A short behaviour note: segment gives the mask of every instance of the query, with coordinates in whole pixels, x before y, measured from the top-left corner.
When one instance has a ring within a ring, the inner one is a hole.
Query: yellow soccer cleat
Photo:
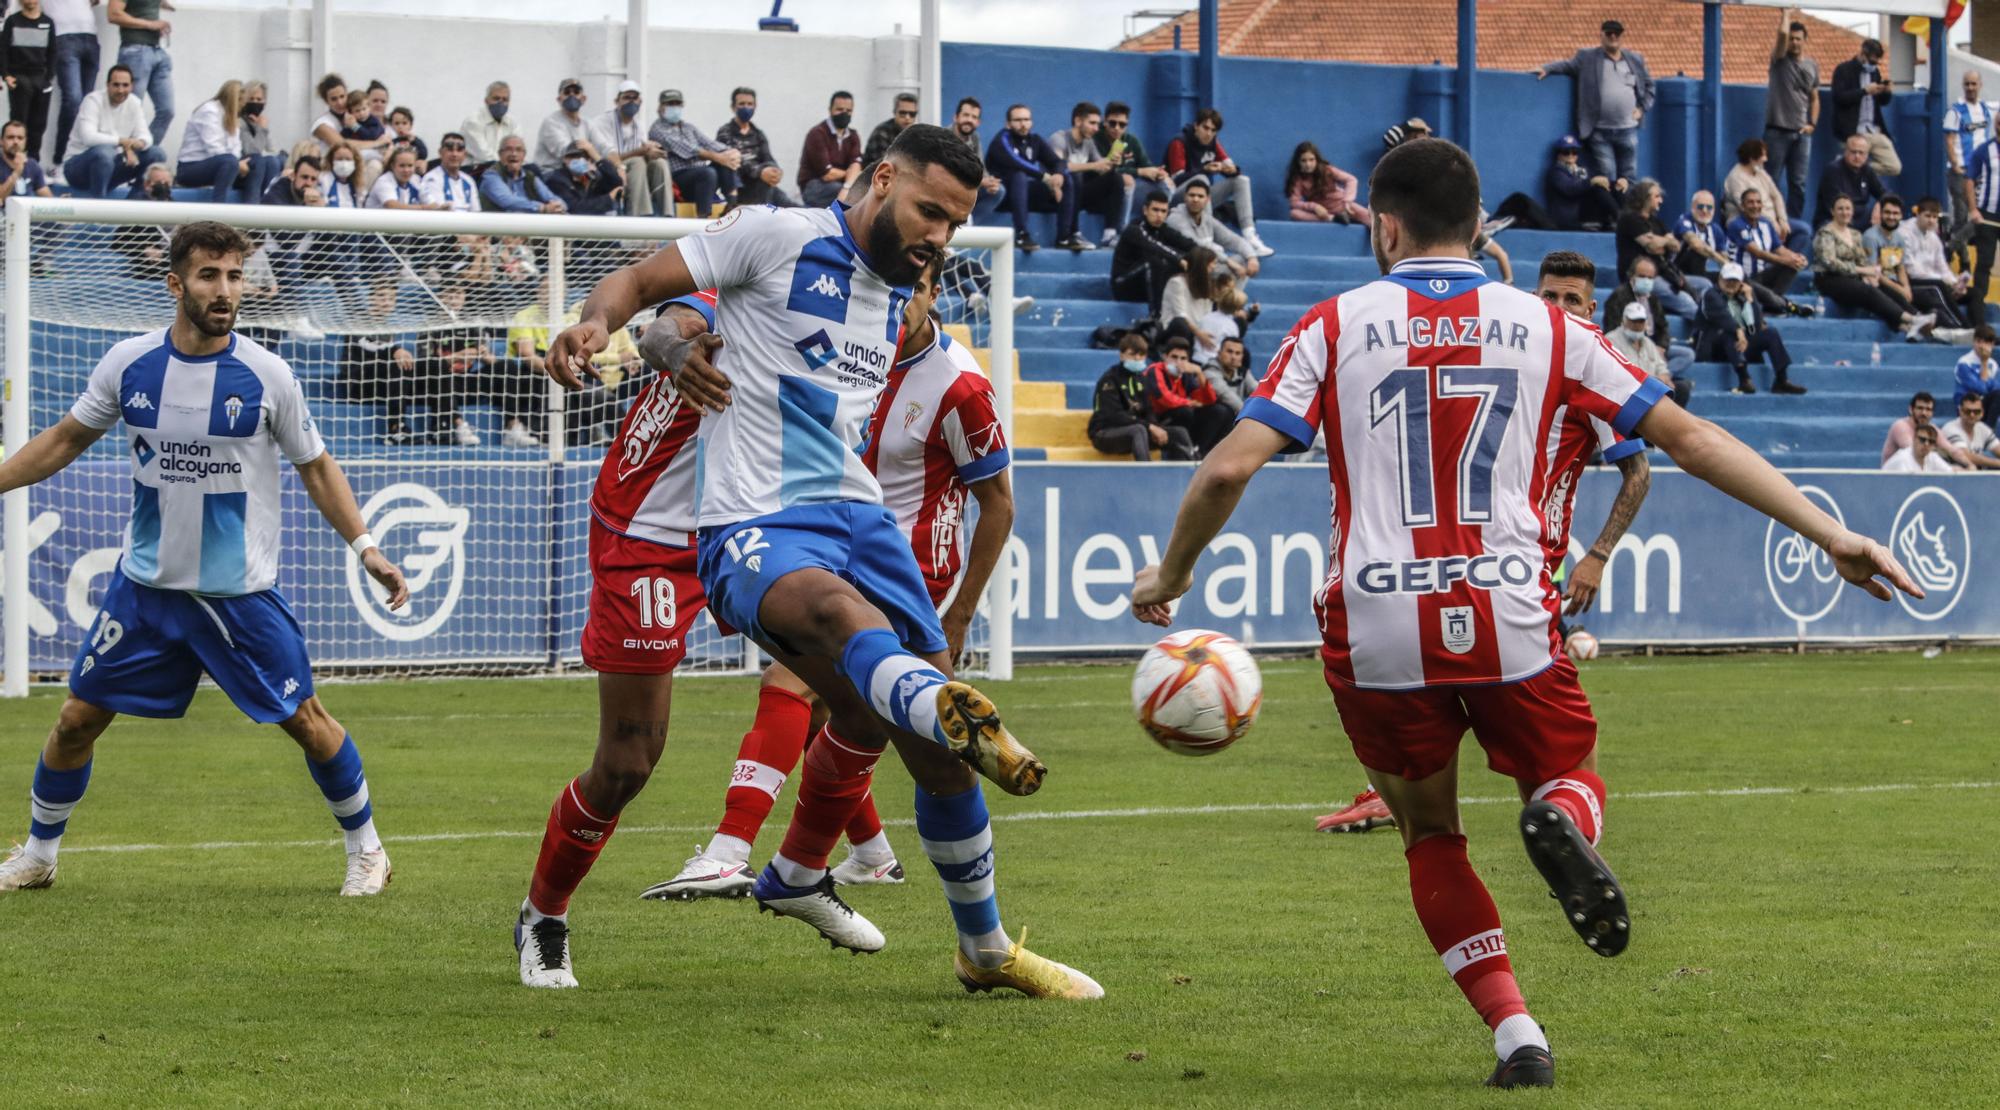
[[[951,750],[1008,794],[1020,796],[1031,795],[1039,789],[1047,768],[1008,732],[991,700],[967,683],[948,682],[936,693],[938,718],[948,737]]]
[[[1101,985],[1087,975],[1071,967],[1035,954],[1024,947],[1026,932],[1024,928],[1020,940],[1011,943],[1006,961],[997,968],[982,968],[969,961],[960,949],[954,953],[954,972],[969,993],[987,992],[999,988],[1013,989],[1033,998],[1087,1000],[1103,998],[1105,992]]]

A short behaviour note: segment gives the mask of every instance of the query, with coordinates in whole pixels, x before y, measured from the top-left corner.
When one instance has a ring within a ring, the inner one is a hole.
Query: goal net
[[[6,202],[4,449],[10,452],[67,413],[97,362],[115,342],[168,325],[176,309],[164,285],[167,241],[178,225],[207,218],[231,223],[256,241],[237,331],[280,354],[297,373],[321,433],[351,481],[369,530],[410,581],[410,604],[392,612],[286,467],[279,582],[303,625],[319,672],[350,675],[523,674],[580,669],[579,637],[587,612],[589,495],[607,444],[650,373],[637,358],[634,329],[615,336],[587,390],[567,394],[539,372],[539,357],[602,276],[705,224],[692,220],[15,199]],[[7,694],[24,694],[30,679],[62,681],[116,567],[132,500],[130,441],[117,427],[62,473],[5,497],[3,666]],[[994,350],[990,365],[1011,368],[1011,320],[993,321],[986,305],[1007,302],[1013,272],[1005,234],[990,228],[961,231],[938,312],[963,342]],[[691,636],[683,673],[745,673],[762,665],[754,645],[721,632],[705,613]],[[1004,630],[997,646],[984,606],[972,634],[976,669],[1007,671],[1012,660]],[[1011,431],[1011,381],[996,381],[1004,425]]]

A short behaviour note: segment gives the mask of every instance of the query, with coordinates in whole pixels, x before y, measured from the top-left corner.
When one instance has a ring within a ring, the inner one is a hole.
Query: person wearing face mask
[[[482,107],[464,119],[457,130],[467,146],[467,161],[473,173],[481,172],[497,159],[499,146],[504,139],[521,135],[511,112],[511,89],[506,81],[493,81],[487,86]]]
[[[1691,379],[1671,373],[1663,350],[1649,333],[1653,318],[1646,305],[1637,299],[1625,303],[1619,327],[1605,329],[1605,334],[1612,347],[1629,362],[1672,388],[1676,403],[1685,406],[1692,389]]]
[[[783,172],[775,160],[766,134],[752,122],[757,106],[757,91],[748,87],[738,87],[732,93],[732,117],[717,130],[716,140],[738,151],[741,162],[735,174],[737,185],[736,196],[724,198],[735,205],[769,204],[779,207],[797,207],[799,202],[782,190]]]
[[[851,127],[854,103],[852,93],[838,91],[830,98],[828,119],[809,130],[803,145],[797,180],[801,190],[801,198],[805,207],[826,207],[832,204],[858,176],[863,165],[861,138]]]
[[[256,175],[268,185],[283,177],[286,166],[286,153],[278,148],[264,119],[268,98],[267,85],[261,80],[251,80],[242,85],[243,103],[239,112],[238,132],[244,157],[263,166]]]
[[[1120,361],[1105,371],[1096,383],[1087,432],[1094,447],[1103,454],[1130,457],[1140,462],[1151,461],[1156,449],[1168,460],[1182,461],[1194,458],[1194,445],[1186,428],[1161,424],[1152,418],[1152,405],[1147,375],[1149,344],[1143,336],[1128,332],[1119,342]]]
[[[591,128],[581,113],[588,98],[582,84],[577,78],[567,77],[560,80],[557,97],[558,108],[543,119],[538,130],[533,159],[534,165],[544,173],[554,173],[562,168],[564,152],[576,143],[585,145],[593,162],[598,158],[597,149],[589,134]]]
[[[646,125],[641,118],[643,93],[638,82],[627,79],[620,83],[613,107],[595,118],[591,125],[592,138],[598,151],[620,167],[625,184],[625,212],[635,216],[649,216],[655,213],[669,214],[668,191],[669,169],[665,149],[649,137]]]
[[[327,172],[322,175],[320,185],[330,208],[360,208],[367,191],[361,181],[361,160],[355,148],[341,142],[330,149],[327,158]]]
[[[1606,335],[1618,329],[1632,305],[1638,305],[1647,314],[1644,328],[1670,372],[1662,381],[1685,381],[1688,368],[1695,360],[1695,351],[1687,345],[1672,342],[1665,308],[1660,293],[1661,286],[1656,265],[1651,258],[1642,255],[1634,257],[1628,270],[1626,282],[1617,287],[1606,300],[1602,320]]]
[[[648,138],[665,150],[674,183],[683,198],[694,204],[698,217],[710,216],[716,195],[731,196],[738,192],[738,171],[742,165],[742,154],[735,148],[707,135],[684,118],[684,96],[678,88],[661,91],[659,102],[659,116],[650,129]]]
[[[608,159],[593,162],[584,148],[573,145],[564,155],[563,171],[546,178],[545,182],[555,197],[562,202],[568,212],[583,215],[612,215],[618,212],[620,183],[617,164]]]

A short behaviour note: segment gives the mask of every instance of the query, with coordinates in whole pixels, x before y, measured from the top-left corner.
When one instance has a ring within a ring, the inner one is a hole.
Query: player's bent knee
[[[324,752],[320,758],[329,758],[345,739],[344,729],[326,710],[315,695],[306,699],[293,715],[280,723],[282,729],[311,755]]]
[[[60,711],[51,738],[59,748],[70,750],[90,748],[115,717],[115,713],[72,696],[66,699]]]

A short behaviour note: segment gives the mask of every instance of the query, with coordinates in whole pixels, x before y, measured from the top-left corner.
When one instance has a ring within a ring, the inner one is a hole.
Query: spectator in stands
[[[636,81],[626,79],[619,85],[614,105],[592,122],[593,141],[601,155],[619,164],[625,184],[625,213],[635,216],[671,215],[671,175],[665,148],[648,135],[648,126],[640,117],[643,107],[643,91]]]
[[[244,102],[239,113],[239,136],[245,157],[264,162],[261,176],[267,185],[283,174],[287,159],[286,151],[279,148],[264,118],[267,107],[268,89],[263,80],[250,80],[243,85]]]
[[[1951,237],[1954,255],[1962,250],[1970,234],[1972,214],[1976,210],[1969,175],[1977,147],[1992,135],[1997,106],[1982,99],[1983,83],[1979,70],[1967,68],[1961,78],[1962,98],[1948,106],[1944,118],[1948,162],[1946,200],[1952,206]]]
[[[1238,285],[1234,274],[1225,267],[1214,268],[1211,283],[1213,308],[1198,321],[1201,329],[1209,334],[1210,342],[1196,344],[1191,356],[1196,364],[1205,365],[1215,359],[1221,343],[1232,338],[1241,338],[1260,313],[1261,306],[1250,303],[1247,296]]]
[[[956,105],[953,123],[954,131],[974,153],[983,157],[983,147],[979,140],[978,131],[982,116],[982,106],[976,98],[964,97]],[[982,223],[1004,200],[1007,191],[1004,182],[989,169],[984,175],[976,196],[971,222],[975,224]],[[1137,141],[1135,136],[1132,141],[1135,146]]]
[[[1369,210],[1358,202],[1359,184],[1356,176],[1331,165],[1312,141],[1303,141],[1295,149],[1287,170],[1285,186],[1293,220],[1311,222],[1370,223]]]
[[[1915,218],[1895,228],[1895,239],[1903,250],[1903,260],[1914,296],[1913,301],[1920,310],[1937,314],[1940,328],[1959,328],[1965,326],[1966,316],[1961,315],[1962,302],[1970,285],[1972,275],[1969,269],[1956,273],[1951,270],[1943,237],[1941,205],[1936,197],[1923,197],[1917,202]]]
[[[590,151],[593,162],[597,159],[597,152],[590,140],[589,125],[581,114],[588,97],[581,82],[572,76],[559,80],[556,110],[544,118],[538,128],[533,163],[542,173],[552,173],[561,168],[564,153],[574,144],[583,143]]]
[[[1189,183],[1182,193],[1182,203],[1174,207],[1168,219],[1168,225],[1188,239],[1213,251],[1220,262],[1241,278],[1254,277],[1261,268],[1253,246],[1244,237],[1238,236],[1213,216],[1207,184],[1197,180]]]
[[[1195,242],[1168,225],[1168,199],[1164,193],[1155,193],[1147,198],[1141,208],[1141,218],[1128,224],[1123,230],[1112,257],[1112,294],[1117,301],[1145,301],[1151,315],[1157,315],[1168,280],[1184,271],[1186,256],[1196,248]]]
[[[1382,137],[1384,151],[1392,150],[1408,140],[1432,136],[1432,131],[1427,123],[1419,117],[1412,117],[1401,124],[1393,125],[1385,130]]]
[[[1652,319],[1663,318],[1663,314],[1652,313],[1642,301],[1633,300],[1625,302],[1618,327],[1606,327],[1605,333],[1613,348],[1629,361],[1669,388],[1678,404],[1686,406],[1692,391],[1692,381],[1683,373],[1676,373],[1670,366],[1666,355],[1649,331]],[[1688,361],[1692,362],[1692,351],[1683,347],[1678,348],[1687,352]],[[1644,259],[1637,263],[1644,266]]]
[[[413,151],[403,149],[392,152],[387,170],[377,178],[366,194],[365,207],[372,208],[429,210],[443,210],[446,206],[442,201],[424,202],[416,171],[416,157]]]
[[[39,156],[55,86],[55,63],[53,43],[56,35],[56,20],[43,9],[40,0],[19,0],[19,7],[0,22],[0,75],[7,85],[10,119],[24,123],[27,131],[27,152]]]
[[[808,131],[803,146],[797,180],[801,190],[801,200],[806,207],[826,207],[833,203],[859,174],[862,166],[860,137],[851,127],[854,103],[852,93],[836,91],[829,101],[827,120]]]
[[[1749,139],[1740,144],[1737,150],[1738,162],[1724,178],[1723,216],[1726,223],[1742,213],[1742,195],[1746,190],[1755,189],[1763,196],[1763,215],[1771,219],[1778,234],[1777,241],[1802,257],[1810,248],[1812,232],[1802,216],[1804,208],[1792,209],[1787,207],[1783,194],[1766,170],[1768,151],[1761,139]],[[1797,212],[1800,218],[1791,218]]]
[[[1095,449],[1108,455],[1128,455],[1139,461],[1150,461],[1156,448],[1167,460],[1186,460],[1194,458],[1194,448],[1186,428],[1161,424],[1153,415],[1147,374],[1149,345],[1144,337],[1136,333],[1128,333],[1119,340],[1120,361],[1102,373],[1094,388],[1092,410],[1086,431]]]
[[[341,141],[343,130],[349,127],[352,121],[348,113],[348,91],[343,78],[338,73],[327,73],[316,83],[315,90],[326,110],[313,121],[310,131],[311,137],[318,143],[322,157]]]
[[[483,110],[467,117],[457,130],[466,143],[468,159],[476,166],[482,168],[497,161],[500,142],[508,137],[519,135],[518,127],[510,116],[511,90],[506,81],[492,81],[486,88]]]
[[[1204,108],[1197,111],[1194,119],[1167,146],[1164,159],[1166,169],[1178,192],[1184,191],[1191,181],[1201,180],[1210,185],[1217,205],[1229,208],[1245,240],[1254,248],[1252,254],[1262,257],[1275,253],[1257,235],[1253,208],[1251,180],[1230,157],[1219,142],[1219,133],[1223,126],[1222,114],[1214,108]]]
[[[245,156],[240,138],[240,114],[244,98],[242,82],[232,79],[225,82],[214,97],[200,104],[188,118],[176,164],[176,184],[185,187],[210,189],[212,203],[229,203],[239,181],[246,185],[249,203],[260,203],[267,181],[268,162]]]
[[[395,446],[410,442],[405,413],[409,391],[416,374],[415,353],[387,328],[397,303],[398,289],[394,280],[382,280],[370,287],[368,319],[380,323],[381,330],[349,334],[341,344],[336,381],[342,398],[350,403],[383,405],[384,441]]]
[[[346,121],[340,131],[340,138],[359,153],[364,165],[364,185],[370,184],[379,173],[391,141],[386,120],[373,116],[369,92],[362,88],[349,91],[344,117]]]
[[[1971,238],[1976,257],[1967,302],[1968,323],[1985,323],[1988,316],[1986,300],[1996,253],[2000,253],[2000,141],[1989,139],[1976,147],[1969,170],[1973,217]]]
[[[10,120],[0,127],[0,198],[17,195],[48,197],[53,195],[40,162],[28,154],[27,126],[19,120]]]
[[[619,209],[621,184],[618,165],[607,158],[592,162],[588,148],[574,144],[564,155],[563,167],[558,173],[548,176],[544,182],[569,213],[583,215],[615,215]]]
[[[733,195],[739,192],[737,171],[742,167],[742,155],[736,148],[703,133],[698,127],[684,119],[684,96],[679,89],[666,89],[660,93],[658,118],[651,127],[649,139],[666,151],[673,182],[683,199],[693,204],[697,215],[704,218],[711,215],[716,195]]]
[[[1646,254],[1633,257],[1625,279],[1607,298],[1601,322],[1603,331],[1608,335],[1622,327],[1630,317],[1630,308],[1636,304],[1644,314],[1645,326],[1643,330],[1659,353],[1665,373],[1661,378],[1670,384],[1677,379],[1686,379],[1688,367],[1696,360],[1692,347],[1672,342],[1668,318],[1659,289],[1658,267]]]
[[[880,123],[871,132],[864,146],[862,158],[865,165],[879,162],[887,153],[889,147],[905,128],[918,121],[919,109],[919,99],[916,94],[907,91],[898,93],[894,99],[891,118]]]
[[[171,34],[172,24],[159,17],[164,0],[108,0],[108,22],[119,29],[118,63],[126,66],[133,76],[134,89],[154,108],[149,125],[150,137],[156,147],[162,143],[174,115],[174,101],[171,57],[161,44],[164,36]]]
[[[473,212],[479,211],[478,182],[463,169],[471,150],[468,138],[456,132],[447,132],[440,140],[438,162],[423,175],[420,185],[420,196],[425,203],[442,203],[447,210]],[[525,142],[517,135],[507,135],[517,142]]]
[[[1163,360],[1148,367],[1147,397],[1154,420],[1170,429],[1180,428],[1186,431],[1197,458],[1203,456],[1226,436],[1234,420],[1234,412],[1221,403],[1200,367],[1192,360],[1189,340],[1173,335],[1163,341]]]
[[[427,405],[431,415],[430,443],[468,447],[480,445],[482,438],[459,413],[460,400],[477,392],[474,385],[487,371],[494,357],[482,330],[473,325],[428,331],[418,343],[415,375],[410,378],[409,400]],[[448,280],[435,293],[446,319],[458,320],[464,308],[468,288],[462,281]]]
[[[1795,315],[1811,316],[1813,311],[1786,300],[1784,295],[1809,262],[1802,255],[1783,243],[1775,221],[1763,213],[1764,195],[1760,189],[1748,188],[1740,194],[1741,214],[1730,221],[1725,231],[1729,261],[1736,264],[1748,275],[1752,293],[1768,312],[1780,311]]]
[[[1105,106],[1102,128],[1093,139],[1097,147],[1112,163],[1117,172],[1135,179],[1132,189],[1135,200],[1152,191],[1170,188],[1170,179],[1165,169],[1151,162],[1140,139],[1130,128],[1131,108],[1122,101],[1110,101]],[[1141,188],[1139,181],[1153,182],[1151,189]]]
[[[268,186],[262,198],[263,205],[302,206],[306,204],[305,196],[308,188],[318,194],[318,185],[323,167],[317,155],[305,154],[296,159],[288,172],[279,175]],[[318,206],[324,206],[324,195],[320,194]]]
[[[1869,162],[1870,148],[1865,137],[1854,134],[1844,141],[1842,153],[1822,173],[1817,193],[1815,223],[1821,225],[1831,218],[1833,200],[1844,197],[1854,206],[1853,225],[1868,226],[1874,222],[1874,206],[1887,191]]]
[[[1202,326],[1202,322],[1214,309],[1214,273],[1221,261],[1210,247],[1197,245],[1185,256],[1185,270],[1169,277],[1162,292],[1161,304],[1155,315],[1158,335],[1163,338],[1178,336],[1211,349],[1218,343],[1214,334]]]
[[[1687,277],[1672,266],[1671,259],[1679,252],[1680,244],[1657,216],[1665,197],[1659,184],[1651,179],[1639,179],[1627,191],[1625,207],[1619,218],[1616,231],[1617,260],[1620,273],[1630,273],[1632,259],[1645,256],[1655,263],[1659,277],[1658,293],[1667,312],[1689,320],[1695,320],[1700,312],[1695,297],[1709,285],[1704,279]]]
[[[1940,430],[1944,448],[1958,466],[1968,469],[1987,470],[2000,469],[2000,438],[1984,420],[1984,401],[1979,396],[1967,395],[1957,403],[1958,419],[1946,423]]]
[[[1738,383],[1734,393],[1753,394],[1757,391],[1747,372],[1747,362],[1761,357],[1770,363],[1774,375],[1773,394],[1803,395],[1807,389],[1789,381],[1788,371],[1791,360],[1780,333],[1767,323],[1762,309],[1744,277],[1742,267],[1733,262],[1722,267],[1717,284],[1704,294],[1696,341],[1703,361],[1727,361],[1735,370]]]
[[[1580,48],[1572,58],[1551,62],[1532,72],[1538,81],[1550,75],[1573,75],[1576,81],[1575,132],[1589,148],[1595,173],[1610,180],[1618,190],[1637,180],[1636,158],[1638,126],[1654,103],[1655,87],[1640,53],[1622,48],[1624,28],[1618,20],[1607,20],[1600,26],[1601,38],[1598,48]]]
[[[1919,314],[1898,291],[1884,284],[1881,270],[1865,247],[1859,232],[1851,225],[1855,206],[1846,196],[1838,196],[1833,203],[1833,217],[1815,236],[1813,264],[1816,288],[1825,297],[1853,311],[1875,316],[1889,327],[1903,331],[1907,340],[1915,343],[1935,326],[1935,315]]]
[[[1778,173],[1787,175],[1786,211],[1803,211],[1810,158],[1811,137],[1816,129],[1819,107],[1819,74],[1816,61],[1805,54],[1809,30],[1789,9],[1780,24],[1768,63],[1764,143]]]
[[[368,190],[362,183],[362,160],[356,149],[343,141],[335,144],[329,151],[327,157],[327,172],[322,174],[320,186],[329,207],[340,208],[360,208]]]
[[[415,132],[413,111],[405,106],[395,106],[388,114],[390,133],[389,151],[408,150],[414,155],[416,173],[420,176],[427,171],[430,156],[427,144],[423,138]]]
[[[152,225],[132,224],[119,226],[112,236],[111,249],[127,259],[128,274],[133,278],[144,281],[159,281],[166,275],[170,240],[166,228]],[[152,163],[147,166],[142,177],[129,190],[124,199],[167,203],[173,200],[172,173],[163,163]]]
[[[726,198],[730,203],[743,205],[770,204],[780,207],[796,207],[799,203],[781,189],[783,174],[774,157],[766,134],[752,122],[757,106],[757,95],[754,89],[739,86],[732,92],[732,118],[720,127],[716,135],[717,141],[737,150],[740,160],[735,176],[737,184],[736,196]]]
[[[1069,176],[1066,162],[1039,136],[1034,133],[1032,111],[1024,104],[1014,104],[1007,109],[1007,125],[990,143],[985,156],[986,169],[1004,182],[1018,249],[1029,254],[1039,248],[1028,227],[1029,210],[1056,212],[1058,216],[1057,247],[1075,252],[1095,249],[1095,245],[1082,238],[1077,231],[1077,191]]]
[[[1948,462],[1939,446],[1940,434],[1935,427],[1927,426],[1914,432],[1912,446],[1900,449],[1883,461],[1882,470],[1891,473],[1953,473],[1955,468]]]
[[[1722,223],[1716,219],[1716,202],[1713,193],[1704,189],[1696,192],[1690,200],[1689,208],[1674,222],[1673,233],[1683,245],[1674,260],[1677,269],[1685,275],[1700,278],[1712,284],[1714,273],[1729,260],[1726,253],[1727,242]]]
[[[1049,138],[1051,149],[1065,160],[1070,179],[1069,186],[1077,191],[1077,211],[1097,214],[1103,222],[1102,246],[1110,247],[1115,244],[1119,230],[1129,218],[1136,178],[1114,172],[1109,156],[1098,149],[1095,139],[1101,128],[1102,115],[1096,104],[1086,101],[1073,106],[1071,127],[1053,133]]]
[[[1970,350],[1956,362],[1953,399],[1955,406],[1967,397],[1979,397],[1986,409],[1989,424],[2000,418],[2000,364],[1994,357],[1995,346],[2000,337],[1990,325],[1982,324],[1973,331]]]
[[[1260,381],[1249,369],[1247,348],[1240,337],[1230,336],[1222,339],[1213,360],[1204,367],[1204,373],[1220,404],[1226,407],[1232,415],[1238,414],[1249,397],[1253,395]]]
[[[1878,204],[1878,224],[1862,234],[1863,246],[1878,268],[1882,287],[1921,314],[1929,310],[1917,307],[1915,288],[1907,269],[1907,256],[1901,232],[1904,226],[1902,199],[1892,194],[1884,197]],[[1929,313],[1936,318],[1936,324],[1929,337],[1941,342],[1954,343],[1970,341],[1971,331],[1957,326],[1947,306],[1947,314]]]
[[[1928,391],[1920,391],[1912,396],[1908,408],[1908,415],[1893,422],[1885,438],[1881,456],[1884,464],[1898,451],[1908,449],[1914,442],[1914,432],[1919,429],[1935,429],[1933,422],[1935,399]]]
[[[1565,135],[1557,142],[1554,162],[1544,176],[1548,216],[1556,229],[1600,232],[1615,229],[1621,207],[1613,190],[1614,183],[1607,175],[1588,170],[1581,165],[1581,144],[1574,135]],[[1628,182],[1623,184],[1624,189],[1629,190]]]
[[[479,189],[482,199],[493,208],[506,212],[557,213],[565,210],[564,204],[546,185],[539,170],[527,164],[526,142],[516,135],[501,141],[498,162],[480,179]]]
[[[1844,142],[1858,135],[1864,145],[1864,159],[1874,173],[1893,177],[1900,173],[1902,164],[1890,136],[1888,118],[1894,88],[1880,64],[1884,54],[1883,44],[1873,38],[1863,39],[1856,56],[1835,67],[1830,81],[1834,109],[1834,136]]]
[[[54,19],[53,61],[54,79],[61,95],[52,153],[60,171],[82,100],[96,89],[101,61],[101,49],[93,10],[98,0],[44,0],[43,6]]]
[[[147,167],[163,160],[164,153],[152,143],[141,99],[133,95],[133,78],[129,67],[114,64],[106,75],[104,88],[87,94],[80,105],[63,166],[65,179],[77,195],[90,198],[106,198],[117,186],[143,177]]]

